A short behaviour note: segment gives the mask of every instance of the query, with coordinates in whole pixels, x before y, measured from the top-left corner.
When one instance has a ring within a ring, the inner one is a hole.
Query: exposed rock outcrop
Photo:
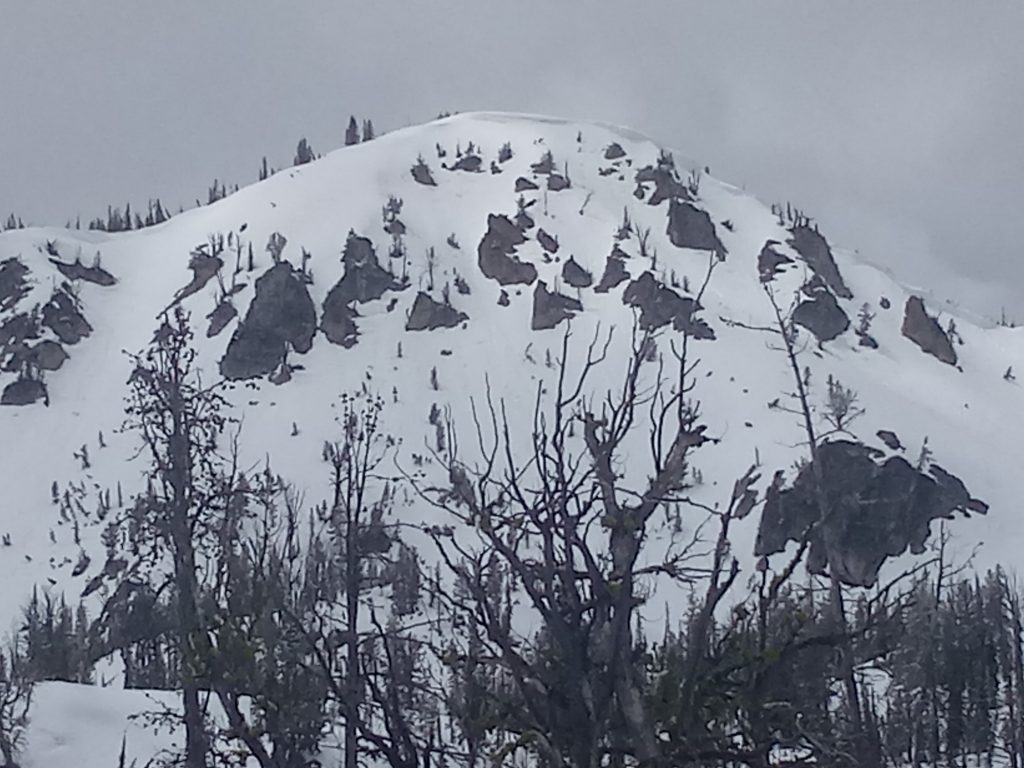
[[[66,263],[51,257],[50,262],[67,278],[73,280],[79,279],[91,283],[105,287],[116,285],[117,281],[113,275],[98,265],[86,267],[78,260],[72,263]]]
[[[773,246],[780,244],[773,240],[767,240],[758,257],[758,271],[761,283],[768,283],[773,281],[776,277],[780,275],[784,266],[793,263],[793,259],[777,252]]]
[[[68,285],[64,284],[53,293],[50,299],[42,308],[42,325],[50,329],[63,344],[73,345],[91,334],[93,329],[79,309],[77,301],[71,297]]]
[[[618,142],[613,142],[605,149],[604,156],[605,160],[615,160],[624,157],[626,153],[622,146]]]
[[[823,236],[814,229],[806,225],[794,226],[791,230],[792,237],[787,242],[800,256],[807,264],[815,274],[819,276],[837,297],[847,299],[852,299],[853,295],[840,273],[829,245]]]
[[[536,237],[543,250],[550,254],[556,254],[559,248],[559,242],[542,228],[540,228],[537,233]]]
[[[421,156],[415,165],[413,165],[410,172],[414,180],[418,183],[427,186],[437,186],[436,182],[429,167]]]
[[[456,171],[462,171],[475,173],[480,172],[482,165],[482,161],[481,157],[475,154],[466,154],[457,160],[454,164],[450,166],[449,170]]]
[[[175,294],[175,304],[203,289],[224,265],[223,260],[216,256],[212,256],[202,251],[194,251],[190,258],[188,267],[193,273],[192,280]]]
[[[558,293],[548,291],[545,281],[538,281],[534,291],[531,324],[531,330],[544,330],[553,328],[564,320],[569,319],[582,310],[582,305],[578,300]]]
[[[653,183],[655,187],[654,191],[647,200],[648,205],[656,206],[665,200],[682,201],[691,201],[690,193],[677,177],[674,167],[665,163],[660,163],[656,166],[647,166],[636,171],[635,178],[638,185]]]
[[[417,295],[412,308],[405,327],[406,331],[417,331],[456,327],[468,319],[468,315],[463,312],[457,310],[449,304],[438,302],[433,299],[426,293],[421,291]]]
[[[573,288],[587,288],[591,286],[593,282],[593,277],[590,272],[586,270],[575,261],[574,257],[570,256],[568,260],[564,262],[561,274],[564,281]]]
[[[339,304],[348,304],[352,302],[363,303],[381,298],[386,292],[402,290],[404,286],[396,280],[394,276],[381,266],[372,243],[369,239],[350,232],[343,251],[342,260],[345,269],[343,277],[329,292],[325,304],[325,314],[328,302],[334,307]]]
[[[854,441],[836,440],[819,445],[818,454],[829,515],[812,533],[807,567],[814,573],[826,572],[830,559],[841,582],[855,586],[873,586],[885,559],[910,551],[918,555],[924,551],[932,520],[952,517],[954,512],[985,511],[988,507],[980,500],[972,498],[960,480],[933,463],[926,473],[918,470],[899,455],[881,460],[880,452]],[[754,550],[756,555],[768,555],[783,551],[788,541],[798,541],[809,527],[820,520],[813,466],[807,464],[798,474],[790,488],[769,488]]]
[[[248,379],[269,374],[284,362],[289,344],[297,353],[309,352],[317,325],[315,307],[300,273],[290,263],[282,261],[272,267],[255,281],[255,294],[244,319],[237,327],[220,362],[221,373],[228,380]]]
[[[901,331],[904,336],[918,345],[921,349],[947,364],[956,365],[958,357],[952,343],[937,321],[927,313],[923,300],[916,296],[911,296],[907,301]]]
[[[526,242],[525,236],[505,215],[488,214],[488,228],[478,247],[478,263],[481,271],[486,277],[496,280],[500,285],[521,284],[532,284],[537,276],[536,268],[531,264],[521,261],[514,255],[517,246]]]
[[[538,185],[529,179],[522,177],[518,177],[515,182],[515,190],[517,193],[527,191],[539,190]]]
[[[656,329],[671,323],[676,330],[688,333],[699,339],[715,339],[714,331],[706,324],[694,316],[702,308],[693,298],[679,296],[674,290],[658,282],[650,271],[646,271],[628,285],[623,293],[623,303],[640,309],[640,326],[646,329]]]
[[[207,338],[211,338],[220,334],[223,330],[237,315],[237,310],[232,302],[227,299],[223,299],[207,316],[209,323],[206,333]]]
[[[602,277],[594,289],[596,293],[606,293],[631,277],[625,266],[626,254],[616,245],[606,260]]]
[[[48,404],[48,394],[45,384],[40,380],[29,378],[23,378],[14,381],[5,386],[0,397],[0,405],[15,406],[29,405],[39,401],[43,401]]]
[[[717,235],[715,227],[708,213],[689,203],[672,198],[668,212],[667,236],[675,247],[712,251],[724,258],[727,252]]]
[[[793,310],[792,319],[794,323],[807,329],[821,342],[831,341],[846,331],[850,326],[849,318],[840,306],[834,295],[822,284],[818,284],[806,291],[812,298],[803,301]]]
[[[5,311],[14,307],[29,291],[29,286],[27,278],[30,270],[17,258],[9,258],[0,263],[0,311]]]
[[[553,172],[548,175],[547,184],[547,188],[549,191],[556,192],[571,188],[571,182],[567,176]]]

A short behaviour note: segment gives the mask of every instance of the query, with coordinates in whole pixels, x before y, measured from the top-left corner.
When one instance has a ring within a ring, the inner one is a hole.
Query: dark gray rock
[[[508,292],[503,289],[500,292],[499,297],[497,302],[499,306],[506,307],[510,305],[510,298]]]
[[[67,353],[59,343],[51,340],[43,340],[28,349],[27,362],[41,370],[48,371],[55,371],[61,368],[69,357]]]
[[[321,328],[327,338],[330,342],[349,349],[357,343],[359,334],[355,320],[359,315],[355,308],[340,299],[337,293],[333,292],[328,294],[324,303],[321,319]]]
[[[877,430],[876,435],[889,449],[902,451],[904,448],[896,433],[890,430]]]
[[[429,167],[421,156],[415,165],[411,169],[411,174],[414,180],[419,183],[426,186],[437,186],[436,182]]]
[[[206,333],[207,338],[212,338],[220,334],[223,330],[237,315],[237,310],[232,302],[227,299],[223,299],[207,316],[209,323]]]
[[[616,142],[612,142],[605,150],[604,157],[607,160],[615,160],[624,157],[626,153],[622,146]]]
[[[543,175],[549,174],[553,172],[555,167],[553,155],[550,151],[546,151],[538,162],[531,164],[531,171],[536,174]]]
[[[345,269],[343,277],[329,292],[328,299],[333,305],[355,302],[363,303],[379,299],[388,291],[399,291],[404,287],[386,270],[380,264],[372,243],[368,238],[357,236],[350,231],[343,251],[342,260]]]
[[[79,279],[91,283],[105,287],[116,285],[117,281],[113,275],[99,266],[86,267],[78,260],[72,263],[67,263],[51,258],[51,263],[67,278],[73,280]]]
[[[526,191],[531,191],[539,189],[538,185],[532,181],[524,177],[518,177],[515,182],[515,192],[519,193]]]
[[[575,261],[574,257],[571,256],[563,265],[562,272],[562,279],[570,286],[576,288],[587,288],[591,286],[593,282],[593,277],[590,272],[586,270]]]
[[[561,294],[548,291],[545,281],[538,281],[534,291],[531,324],[531,330],[544,330],[553,328],[563,321],[570,319],[577,313],[582,311],[582,305],[578,300]]]
[[[571,181],[565,176],[555,172],[548,174],[547,185],[547,189],[553,192],[557,192],[571,187]]]
[[[823,236],[814,229],[806,225],[794,226],[790,231],[792,236],[787,242],[800,256],[807,264],[815,274],[819,276],[837,297],[847,299],[852,299],[853,295],[840,273],[829,245]]]
[[[773,246],[778,245],[778,242],[773,240],[767,240],[758,257],[758,271],[761,283],[767,283],[771,282],[781,273],[784,266],[793,263],[793,259],[777,252]]]
[[[30,270],[16,258],[9,258],[0,263],[0,311],[6,311],[12,309],[29,291],[28,277]]]
[[[462,171],[476,173],[481,171],[482,163],[483,162],[480,156],[473,154],[466,154],[457,160],[449,169],[453,171]]]
[[[717,236],[715,227],[708,213],[689,203],[672,198],[669,206],[667,232],[670,242],[677,247],[711,251],[724,258],[728,252]]]
[[[537,233],[536,237],[543,250],[550,254],[556,254],[559,248],[558,242],[554,237],[549,234],[542,228],[540,228]]]
[[[904,336],[914,342],[924,351],[945,363],[952,365],[956,365],[958,357],[952,343],[937,321],[927,313],[923,300],[915,295],[907,300],[901,331]]]
[[[813,298],[801,302],[793,311],[792,319],[795,324],[807,329],[821,342],[831,341],[846,331],[850,326],[849,318],[839,305],[835,297],[823,287],[813,292]]]
[[[17,406],[29,405],[41,401],[48,404],[48,394],[44,383],[39,380],[28,378],[22,378],[8,384],[0,395],[0,405]]]
[[[882,453],[860,443],[836,439],[819,446],[818,451],[825,501],[829,513],[824,524],[818,524],[812,533],[807,567],[814,573],[825,573],[830,559],[835,567],[835,574],[843,583],[854,586],[873,586],[886,559],[910,551],[918,555],[924,551],[932,520],[953,517],[955,512],[986,512],[987,504],[971,497],[963,483],[934,463],[927,473],[917,470],[900,455],[882,459]],[[782,553],[788,541],[799,541],[811,525],[820,522],[814,466],[809,464],[802,468],[790,488],[769,487],[755,545],[755,556]]]
[[[520,260],[514,255],[517,246],[525,243],[526,239],[518,227],[505,216],[488,214],[488,228],[478,247],[478,264],[481,271],[486,277],[497,281],[500,285],[521,284],[531,284],[536,280],[537,272],[533,265]]]
[[[25,312],[14,315],[0,325],[0,358],[8,350],[17,345],[23,345],[26,341],[39,338],[40,333],[40,326],[38,316],[34,313]]]
[[[412,308],[405,327],[406,331],[417,331],[456,327],[468,319],[468,315],[463,312],[457,310],[449,304],[438,302],[433,299],[426,293],[421,291],[417,295]]]
[[[646,329],[656,329],[671,323],[676,330],[688,333],[698,339],[714,340],[715,336],[713,330],[695,315],[702,308],[694,299],[681,296],[670,288],[660,283],[650,271],[646,271],[628,285],[623,293],[623,303],[640,309],[640,326]]]
[[[638,186],[653,183],[655,187],[654,191],[647,200],[649,205],[656,206],[666,200],[681,201],[690,201],[691,197],[687,189],[677,177],[673,168],[666,165],[660,164],[656,166],[647,166],[636,171],[635,178]]]
[[[73,345],[91,334],[93,329],[79,309],[77,302],[69,292],[69,287],[65,284],[53,292],[50,299],[42,308],[42,325],[50,329],[63,344]]]
[[[250,379],[271,373],[285,361],[288,345],[297,352],[304,353],[310,350],[317,325],[315,308],[302,275],[289,262],[278,262],[255,281],[255,294],[244,319],[237,327],[220,362],[220,372],[228,380]]]
[[[193,273],[192,280],[175,294],[175,304],[200,291],[217,273],[224,265],[223,260],[216,256],[212,256],[200,251],[196,251],[191,254],[188,267]]]
[[[616,244],[606,260],[602,277],[594,289],[596,293],[606,293],[631,277],[625,266],[626,254]]]

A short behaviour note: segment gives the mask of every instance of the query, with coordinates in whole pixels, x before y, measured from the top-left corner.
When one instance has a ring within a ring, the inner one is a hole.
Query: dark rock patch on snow
[[[939,325],[937,321],[927,313],[922,298],[915,296],[911,296],[906,303],[904,317],[901,330],[902,334],[916,344],[924,351],[945,363],[956,366],[957,360],[957,354],[949,338]]]
[[[564,281],[573,288],[587,288],[591,286],[593,282],[593,277],[590,272],[586,270],[575,261],[574,257],[571,256],[563,265],[561,274]]]
[[[594,289],[596,293],[606,293],[631,277],[625,267],[626,253],[619,248],[617,243],[606,260],[602,277]]]
[[[853,441],[835,440],[821,445],[817,451],[824,483],[825,504],[830,512],[822,525],[816,493],[815,468],[809,464],[802,468],[790,488],[769,487],[755,546],[755,555],[768,555],[782,552],[788,541],[799,541],[810,526],[817,524],[812,532],[808,566],[812,573],[823,574],[831,563],[842,583],[855,586],[871,586],[876,582],[879,570],[887,558],[900,555],[908,549],[917,555],[924,551],[932,520],[952,517],[955,512],[986,511],[987,505],[972,497],[959,479],[933,463],[926,473],[916,469],[902,457],[894,456],[881,461],[879,451]]]
[[[416,297],[405,327],[406,331],[417,331],[456,327],[468,319],[468,315],[463,312],[457,310],[449,304],[435,301],[427,293],[420,291]]]
[[[29,405],[41,400],[47,403],[48,399],[47,389],[42,381],[31,378],[22,378],[8,384],[0,395],[0,405],[15,406]]]
[[[623,303],[640,309],[640,326],[646,329],[656,329],[671,323],[676,330],[688,333],[699,339],[715,339],[714,333],[708,325],[694,316],[702,307],[692,298],[679,296],[675,291],[659,282],[650,271],[646,271],[628,285],[623,293]]]
[[[773,240],[767,240],[759,255],[757,264],[760,281],[762,283],[767,283],[771,282],[781,273],[784,266],[793,263],[793,259],[777,252],[773,246],[778,245],[778,242]]]
[[[728,252],[717,236],[715,227],[708,213],[687,202],[681,202],[674,198],[670,201],[668,216],[667,235],[675,247],[712,251],[724,258]]]
[[[77,300],[73,298],[69,286],[65,283],[53,293],[50,299],[42,308],[42,325],[50,329],[63,344],[73,345],[91,334],[93,329],[81,312]]]
[[[9,258],[0,263],[0,311],[5,311],[13,308],[29,291],[29,286],[27,278],[29,270],[18,258]]]
[[[521,284],[532,284],[537,276],[536,268],[531,264],[523,262],[514,255],[516,247],[527,241],[520,229],[504,215],[488,214],[488,228],[478,247],[478,263],[481,271],[486,277],[496,280],[500,285]]]
[[[284,362],[289,346],[298,353],[309,352],[317,325],[315,308],[302,275],[289,262],[278,262],[255,281],[255,294],[244,319],[235,330],[220,364],[221,375],[230,380],[249,379],[271,373]]]
[[[544,281],[538,281],[534,291],[531,324],[531,330],[544,330],[553,328],[561,322],[571,318],[577,313],[582,311],[582,305],[578,300],[555,292],[549,292]]]
[[[819,276],[837,297],[847,299],[853,298],[853,294],[844,282],[827,241],[818,231],[806,225],[794,226],[791,230],[792,237],[787,242],[801,257],[805,261],[815,274]]]
[[[78,260],[72,263],[67,263],[51,258],[51,263],[67,278],[71,280],[79,279],[91,283],[105,287],[116,285],[117,281],[113,275],[98,265],[86,267]]]
[[[794,323],[807,329],[821,342],[831,341],[846,331],[850,326],[850,321],[833,294],[820,282],[805,290],[812,298],[803,301],[794,309],[792,319]]]

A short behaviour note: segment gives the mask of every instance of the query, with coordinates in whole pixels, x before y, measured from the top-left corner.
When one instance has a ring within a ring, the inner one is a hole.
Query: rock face
[[[29,289],[27,278],[30,270],[16,258],[9,258],[0,263],[0,311],[5,311],[14,307],[23,296],[27,294]]]
[[[827,241],[819,232],[806,225],[801,225],[791,228],[792,237],[788,240],[788,244],[795,250],[808,265],[814,273],[822,279],[831,291],[838,297],[846,299],[853,299],[853,294],[844,282]]]
[[[520,261],[514,254],[517,246],[526,242],[525,236],[506,216],[490,214],[488,218],[488,228],[478,247],[478,262],[480,270],[486,277],[496,280],[500,285],[521,284],[531,284],[536,280],[537,274],[536,268],[531,264]]]
[[[237,310],[232,302],[227,299],[223,299],[206,317],[210,321],[206,333],[207,338],[211,338],[220,334],[223,330],[237,315]]]
[[[388,291],[398,291],[404,288],[388,271],[381,267],[371,241],[350,231],[344,249],[342,259],[345,269],[344,275],[328,293],[323,304],[320,327],[330,342],[348,348],[354,345],[358,338],[358,328],[354,320],[360,315],[351,305],[356,302],[363,303],[379,299]]]
[[[907,301],[901,330],[903,335],[915,343],[924,351],[934,356],[943,362],[952,365],[957,365],[957,355],[952,343],[937,321],[927,313],[923,301],[920,297],[912,296]]]
[[[606,293],[631,277],[625,266],[626,254],[616,245],[607,259],[601,279],[594,289],[596,293]]]
[[[726,249],[717,236],[715,228],[708,213],[688,203],[673,198],[669,205],[667,234],[672,244],[678,247],[712,251],[724,258],[727,253]]]
[[[571,184],[570,180],[565,176],[561,174],[552,172],[548,176],[547,185],[547,189],[553,192],[561,191],[570,188]]]
[[[671,289],[657,281],[651,272],[647,271],[627,286],[623,293],[623,303],[641,309],[640,326],[646,329],[656,329],[671,323],[676,330],[688,333],[699,339],[715,339],[714,333],[708,325],[694,316],[700,307],[696,301],[690,298],[681,296]]]
[[[520,192],[537,190],[539,188],[537,184],[530,180],[524,177],[518,177],[515,182],[515,190],[518,194]]]
[[[193,272],[193,279],[175,294],[175,302],[179,302],[201,290],[217,273],[224,265],[223,260],[216,256],[212,256],[200,251],[196,251],[191,255],[188,267]]]
[[[54,291],[49,301],[42,307],[42,324],[53,332],[63,344],[73,345],[91,334],[93,329],[78,309],[77,304],[68,291],[66,284]]]
[[[44,382],[35,379],[25,378],[14,381],[8,384],[0,395],[0,405],[19,406],[29,405],[39,401],[48,401],[47,391]]]
[[[937,465],[932,465],[927,473],[919,471],[899,455],[878,462],[879,452],[853,441],[837,440],[820,445],[818,455],[824,479],[824,493],[830,513],[825,523],[812,532],[808,566],[813,573],[825,573],[831,559],[837,576],[847,585],[872,587],[885,560],[903,553],[908,549],[917,554],[923,552],[932,520],[952,517],[954,512],[986,511],[985,503],[971,497],[963,483]],[[798,541],[811,524],[820,519],[814,484],[814,468],[808,464],[799,472],[791,488],[779,489],[772,486],[768,492],[755,546],[755,555],[767,555],[782,552],[788,541]]]
[[[656,206],[665,200],[682,201],[687,201],[691,199],[688,191],[676,176],[674,167],[660,162],[658,166],[647,166],[637,171],[635,178],[638,185],[653,183],[656,188],[647,201],[649,205]]]
[[[582,305],[578,300],[558,293],[549,292],[544,281],[539,281],[535,287],[531,323],[531,330],[544,330],[553,328],[564,320],[570,319],[578,312],[582,311]]]
[[[812,298],[802,301],[793,311],[792,319],[794,323],[807,329],[821,342],[831,341],[846,331],[850,326],[849,318],[839,305],[837,299],[823,285],[812,291]]]
[[[586,270],[576,262],[574,258],[572,256],[563,264],[562,273],[562,279],[570,286],[576,288],[587,288],[591,286],[593,282],[593,277],[590,272]]]
[[[99,266],[86,267],[77,260],[71,264],[50,258],[51,263],[67,278],[72,280],[79,279],[101,286],[108,287],[115,285],[117,281],[113,275]]]
[[[314,305],[300,273],[287,262],[280,262],[265,272],[255,283],[255,295],[243,320],[236,329],[220,364],[221,375],[230,380],[248,379],[271,373],[285,361],[288,345],[299,353],[309,352],[316,328],[316,314]]]
[[[542,228],[538,230],[536,237],[538,242],[545,251],[550,254],[556,254],[559,248],[559,242]]]
[[[426,293],[421,291],[417,295],[405,327],[406,331],[417,331],[456,327],[468,319],[468,315],[457,310],[449,304],[438,302],[433,299]]]
[[[771,282],[781,273],[782,269],[785,265],[793,263],[793,259],[777,252],[773,246],[778,245],[778,242],[773,240],[767,240],[759,255],[757,264],[759,276],[761,283],[767,283]]]

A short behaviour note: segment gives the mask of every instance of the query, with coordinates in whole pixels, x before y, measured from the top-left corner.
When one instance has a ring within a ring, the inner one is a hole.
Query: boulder
[[[108,287],[115,285],[117,281],[113,275],[98,265],[86,267],[78,260],[72,263],[67,263],[51,258],[51,263],[67,278],[73,280],[78,279],[98,285]]]
[[[29,405],[41,400],[48,404],[48,394],[45,384],[40,380],[28,378],[24,378],[8,383],[0,396],[0,405],[19,406]]]
[[[11,309],[29,292],[29,285],[27,279],[30,270],[17,258],[10,258],[0,262],[0,311],[6,311]]]
[[[625,266],[626,254],[616,245],[606,260],[602,277],[594,289],[596,293],[606,293],[631,277]]]
[[[77,300],[73,299],[69,291],[69,286],[65,284],[55,290],[50,299],[42,308],[42,325],[50,329],[63,344],[73,345],[91,334],[93,329],[79,309]]]
[[[807,329],[821,342],[831,341],[846,331],[850,326],[849,318],[839,305],[835,297],[825,287],[814,292],[812,299],[801,301],[793,311],[792,318],[794,323]]]
[[[564,281],[573,288],[587,288],[591,286],[593,282],[593,277],[590,272],[586,270],[575,261],[574,257],[570,256],[568,260],[564,262],[561,274]]]

